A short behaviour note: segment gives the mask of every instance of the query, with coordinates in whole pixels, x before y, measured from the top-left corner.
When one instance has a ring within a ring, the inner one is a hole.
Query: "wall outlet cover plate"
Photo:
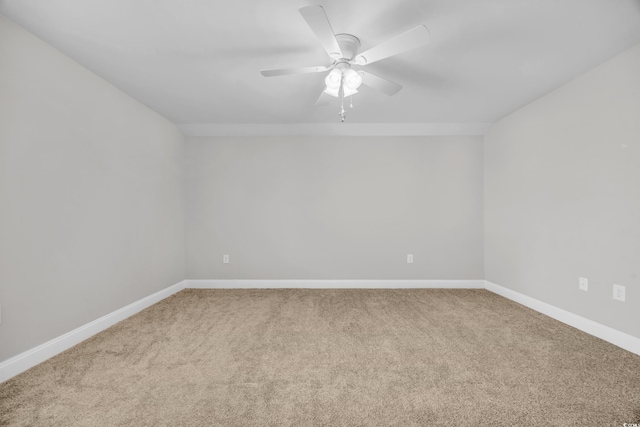
[[[625,300],[626,289],[625,286],[614,284],[613,287],[613,299],[618,300],[624,302]]]
[[[588,279],[586,278],[580,277],[579,280],[579,289],[586,292],[587,290],[588,292]]]

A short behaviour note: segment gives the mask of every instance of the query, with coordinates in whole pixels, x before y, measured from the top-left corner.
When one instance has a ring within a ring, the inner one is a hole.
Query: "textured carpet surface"
[[[27,426],[177,425],[254,426],[502,426],[523,425],[548,426],[616,426],[640,421],[640,357],[483,290],[295,290],[184,290],[22,374],[0,385],[0,424]]]

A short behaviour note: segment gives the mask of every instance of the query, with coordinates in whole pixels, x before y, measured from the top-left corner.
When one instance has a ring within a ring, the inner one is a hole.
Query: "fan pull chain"
[[[353,109],[353,95],[351,95],[350,98],[350,108]]]
[[[341,122],[344,122],[346,117],[346,113],[344,109],[344,92],[342,93],[341,102],[341,112],[339,113],[340,119],[341,117]]]

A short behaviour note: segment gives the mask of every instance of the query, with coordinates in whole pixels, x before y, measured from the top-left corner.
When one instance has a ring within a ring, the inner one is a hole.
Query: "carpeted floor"
[[[0,385],[0,425],[129,426],[498,426],[617,426],[640,421],[640,357],[483,290],[295,290],[184,290],[13,379]]]

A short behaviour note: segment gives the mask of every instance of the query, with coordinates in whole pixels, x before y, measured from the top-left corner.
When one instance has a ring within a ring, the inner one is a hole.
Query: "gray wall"
[[[487,280],[640,338],[640,44],[493,125],[485,139],[485,272]],[[614,283],[626,286],[627,301],[623,303],[612,299],[612,287]],[[589,278],[589,293],[578,290],[578,276]]]
[[[483,150],[481,137],[297,137],[192,138],[187,141],[187,277],[191,279],[483,279],[482,165]],[[406,264],[407,253],[415,254],[414,265]],[[222,254],[230,254],[231,264],[222,264]]]
[[[0,362],[184,279],[183,172],[184,140],[174,125],[0,15],[0,303],[2,307],[2,323],[0,327]]]

